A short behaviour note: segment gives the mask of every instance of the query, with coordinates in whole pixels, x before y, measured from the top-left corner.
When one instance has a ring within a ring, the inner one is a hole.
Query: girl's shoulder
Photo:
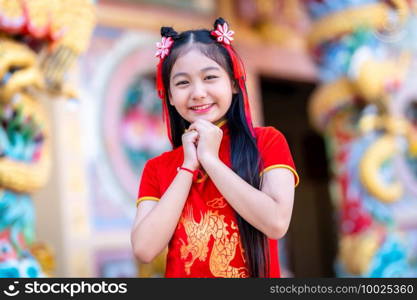
[[[254,128],[255,134],[257,140],[260,141],[267,139],[282,138],[284,138],[284,136],[281,131],[272,126],[268,126],[264,127],[256,127]]]
[[[266,127],[261,127],[255,128],[255,132],[257,139],[257,144],[260,155],[262,159],[263,166],[262,173],[273,168],[286,168],[293,172],[295,179],[295,185],[298,185],[299,179],[288,143],[283,133],[282,133],[277,129],[271,126]]]
[[[280,149],[289,147],[287,141],[283,133],[274,127],[270,126],[265,127],[258,127],[254,128],[257,145],[260,152],[269,151],[277,151]]]

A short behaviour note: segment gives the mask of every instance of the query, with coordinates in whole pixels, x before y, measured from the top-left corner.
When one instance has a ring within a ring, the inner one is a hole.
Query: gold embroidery
[[[243,247],[242,242],[243,241],[239,240],[239,245],[241,256],[243,260],[244,263],[246,264],[245,252]],[[231,223],[231,228],[235,230],[238,230],[238,226],[234,224],[233,220]]]
[[[232,220],[231,223],[231,227],[232,229],[237,230],[238,228],[237,224],[236,226],[235,224]]]
[[[207,202],[207,205],[213,208],[223,208],[227,205],[223,197],[219,197],[221,198],[215,198]]]
[[[209,250],[208,245],[211,237],[215,238],[209,260],[209,266],[210,270],[215,277],[240,278],[247,276],[248,271],[246,267],[237,268],[229,265],[235,256],[236,249],[239,242],[238,233],[234,232],[229,239],[227,228],[228,224],[224,221],[225,215],[219,215],[217,211],[209,211],[201,216],[200,222],[196,222],[193,216],[192,206],[187,206],[185,215],[181,220],[187,235],[187,245],[182,239],[181,241],[183,244],[180,250],[182,259],[186,259],[191,253],[191,259],[185,262],[185,271],[189,276],[190,270],[196,259],[201,261],[205,261]],[[235,227],[233,222],[231,228]]]

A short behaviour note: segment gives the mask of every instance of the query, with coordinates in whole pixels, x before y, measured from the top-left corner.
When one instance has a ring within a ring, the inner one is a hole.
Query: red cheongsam
[[[209,177],[205,176],[194,179],[180,219],[173,235],[169,243],[165,276],[178,278],[191,277],[197,278],[210,277],[248,277],[248,270],[245,260],[234,210],[222,196]],[[177,168],[183,163],[183,150],[182,146],[172,151],[163,153],[159,156],[148,161],[144,168],[139,190],[137,203],[146,200],[159,200],[170,185],[177,173]],[[257,127],[255,131],[258,146],[263,162],[263,168],[262,173],[274,168],[286,168],[293,172],[296,186],[299,180],[288,145],[284,136],[279,131],[272,127]],[[219,157],[227,166],[231,167],[230,148],[230,137],[227,124],[222,124],[223,136],[219,152]],[[280,273],[278,257],[278,241],[269,239],[270,253],[270,277],[280,277]]]

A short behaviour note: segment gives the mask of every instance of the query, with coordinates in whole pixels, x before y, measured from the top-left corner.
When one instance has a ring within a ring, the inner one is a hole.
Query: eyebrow
[[[205,72],[211,70],[220,70],[219,68],[214,66],[209,66],[211,67],[207,67],[200,70],[200,72]],[[189,74],[184,72],[178,72],[180,73],[176,73],[172,78],[172,80],[179,76],[186,76]]]

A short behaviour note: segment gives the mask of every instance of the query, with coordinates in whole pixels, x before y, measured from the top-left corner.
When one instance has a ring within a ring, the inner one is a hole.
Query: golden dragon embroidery
[[[182,218],[181,222],[185,229],[187,236],[187,243],[181,240],[183,244],[180,250],[182,259],[187,259],[191,253],[191,258],[185,262],[185,272],[190,275],[190,270],[196,259],[201,261],[205,261],[209,250],[208,245],[211,237],[215,238],[209,260],[209,266],[210,270],[215,277],[240,278],[247,277],[248,271],[246,267],[234,267],[229,264],[235,256],[237,246],[239,243],[239,237],[236,231],[229,238],[230,232],[226,229],[229,225],[224,221],[225,215],[218,215],[218,211],[207,211],[201,218],[199,222],[196,222],[193,216],[192,207],[187,206],[185,214]],[[237,229],[232,220],[231,228]]]
[[[221,198],[215,198],[207,202],[206,204],[211,207],[216,208],[223,208],[227,205],[223,197],[219,197]]]

